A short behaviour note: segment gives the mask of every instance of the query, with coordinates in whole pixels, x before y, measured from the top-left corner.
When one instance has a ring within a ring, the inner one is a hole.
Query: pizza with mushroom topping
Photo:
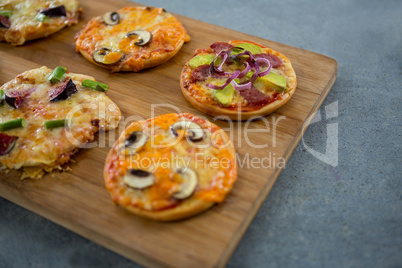
[[[205,120],[190,114],[167,114],[146,120],[134,122],[125,129],[110,151],[105,164],[104,173],[106,187],[115,203],[135,214],[151,219],[161,221],[170,221],[182,219],[201,213],[217,203],[221,203],[232,187],[237,177],[237,167],[234,147],[227,134],[219,127]]]
[[[0,167],[10,169],[24,169],[23,177],[40,178],[47,172],[57,169],[62,169],[62,165],[68,162],[75,152],[86,144],[93,141],[95,133],[100,129],[107,130],[116,128],[121,115],[119,108],[105,95],[108,85],[96,81],[92,76],[70,73],[63,67],[59,66],[53,70],[43,67],[26,71],[0,87]]]
[[[289,101],[296,89],[296,76],[289,59],[282,54],[264,46],[248,41],[233,40],[228,42],[216,42],[206,49],[197,49],[194,56],[186,63],[182,71],[180,84],[182,92],[188,101],[199,110],[213,116],[219,116],[234,120],[245,120],[262,116],[272,113]]]
[[[79,6],[78,1],[74,0],[6,0],[0,2],[0,41],[5,41],[10,43],[13,45],[21,45],[30,40],[46,37],[60,30],[66,26],[69,26],[77,23],[82,10]]]
[[[161,64],[167,61],[175,55],[181,48],[184,42],[188,42],[190,38],[182,24],[173,15],[162,8],[146,7],[126,7],[122,9],[114,12],[108,12],[102,16],[93,18],[75,37],[76,50],[82,54],[89,61],[113,72],[126,71],[130,71],[137,72],[145,68],[153,67]]]

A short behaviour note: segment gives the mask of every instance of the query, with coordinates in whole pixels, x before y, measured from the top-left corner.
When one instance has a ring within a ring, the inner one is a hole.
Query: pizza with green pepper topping
[[[116,128],[121,115],[119,108],[105,94],[108,88],[105,84],[97,82],[90,76],[79,74],[70,73],[63,67],[59,66],[53,70],[43,67],[26,71],[0,87],[0,167],[10,169],[24,169],[23,177],[40,178],[47,172],[57,169],[61,169],[61,165],[67,163],[75,152],[87,143],[94,140],[96,132],[101,129],[107,130]]]

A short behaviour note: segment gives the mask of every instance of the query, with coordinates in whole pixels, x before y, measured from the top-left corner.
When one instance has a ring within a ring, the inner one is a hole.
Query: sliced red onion
[[[252,84],[253,83],[249,82],[243,84],[239,84],[237,83],[233,80],[234,81],[231,81],[232,86],[237,90],[240,91],[238,90],[243,90],[250,89],[252,85]]]
[[[210,72],[212,76],[215,73],[225,75],[231,75],[223,85],[219,86],[208,83],[207,82],[206,86],[215,90],[220,90],[226,87],[230,82],[236,90],[242,90],[251,88],[253,82],[260,76],[264,76],[269,73],[272,66],[271,62],[265,58],[254,58],[253,54],[249,51],[245,51],[233,56],[229,56],[233,49],[245,49],[235,47],[225,50],[221,50],[216,56],[212,62],[210,68]],[[250,58],[240,60],[247,66],[241,71],[238,69],[233,73],[228,73],[223,71],[223,65],[228,59],[232,60],[236,60],[240,57],[246,55]],[[243,77],[252,69],[256,70],[247,83],[241,84],[235,83],[234,79]],[[267,65],[268,69],[260,73],[260,64]],[[215,66],[215,62],[218,57],[222,57],[222,61],[219,66]]]
[[[251,60],[254,59],[254,58],[253,54],[249,51],[245,51],[239,54],[237,54],[235,58],[242,56],[247,55],[249,56]]]
[[[228,55],[226,52],[224,55],[223,53],[223,58],[221,63],[218,67],[214,68],[220,72],[223,72],[223,68],[222,70],[223,65],[225,62],[228,56]]]
[[[239,74],[238,78],[241,78],[245,76],[251,69],[251,66],[247,61],[243,63],[247,64],[246,65],[245,69]]]
[[[216,71],[215,67],[213,63],[211,63],[209,70],[210,76],[216,78],[222,77],[226,77],[232,75],[232,73],[221,71],[223,72]]]
[[[206,86],[216,90],[216,89],[220,89],[219,90],[223,89],[233,80],[237,78],[240,73],[240,70],[236,70],[232,75],[230,78],[228,78],[226,82],[221,86],[214,85],[209,83],[206,84]]]
[[[209,83],[207,83],[206,86],[210,88],[215,90],[219,90],[222,89],[220,86],[211,84]]]
[[[216,55],[211,64],[211,71],[213,72],[222,73],[224,72],[222,68],[223,66],[223,65],[227,59],[229,53],[227,53],[231,50],[222,50]],[[215,61],[222,56],[223,54],[223,58],[221,64],[219,66],[215,66]]]
[[[254,74],[253,75],[250,79],[249,81],[252,83],[256,80],[259,74],[260,70],[260,68],[258,64],[255,60],[252,60],[252,64],[255,70]]]
[[[259,77],[267,75],[270,71],[271,70],[271,66],[272,66],[270,61],[268,59],[264,58],[256,58],[255,61],[259,66],[262,63],[268,64],[266,65],[268,66],[266,70],[258,74]]]

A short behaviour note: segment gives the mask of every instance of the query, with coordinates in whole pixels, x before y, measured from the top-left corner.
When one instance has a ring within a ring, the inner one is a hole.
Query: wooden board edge
[[[222,255],[221,258],[217,264],[216,267],[222,268],[226,265],[244,234],[268,195],[280,174],[283,169],[276,168],[274,172],[271,176],[273,180],[268,180],[268,182],[261,191],[255,201],[252,207],[232,239],[230,243]],[[337,75],[338,64],[336,60],[328,56],[322,55],[326,57],[332,61],[334,66],[334,72],[327,85],[309,114],[306,121],[307,127],[305,128],[302,127],[293,140],[284,154],[285,161],[287,163],[294,150],[295,150],[301,139],[303,134],[308,127],[311,121],[318,110],[327,96],[332,87],[335,82]]]

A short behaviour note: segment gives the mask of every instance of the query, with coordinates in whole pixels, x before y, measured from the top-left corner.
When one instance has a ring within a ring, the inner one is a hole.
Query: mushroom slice
[[[111,26],[119,24],[120,18],[119,14],[116,12],[108,12],[104,14],[103,19],[104,23]]]
[[[187,136],[189,140],[194,141],[198,141],[204,138],[205,134],[204,131],[200,125],[196,123],[190,121],[186,121],[185,120],[177,122],[170,127],[171,131],[175,136],[179,136],[179,130],[185,131]]]
[[[95,62],[108,65],[116,63],[123,57],[123,53],[119,51],[120,52],[113,51],[107,48],[100,48],[93,53],[93,58]]]
[[[152,35],[149,31],[141,30],[134,30],[136,31],[131,31],[126,34],[126,36],[127,38],[132,37],[136,37],[137,39],[137,40],[134,44],[138,46],[144,46],[151,42],[152,36]]]
[[[179,187],[178,191],[173,194],[173,197],[177,199],[185,199],[189,197],[193,194],[198,183],[198,177],[196,173],[193,169],[189,168],[185,168],[181,167],[183,168],[179,168],[174,172],[176,172],[182,176],[183,180]]]
[[[123,179],[125,184],[133,188],[138,189],[143,189],[148,187],[154,184],[155,180],[155,176],[151,173],[147,171],[139,169],[129,169]]]
[[[124,142],[124,147],[129,150],[129,154],[135,154],[140,147],[144,146],[148,139],[148,136],[141,131],[133,131],[129,136]]]

